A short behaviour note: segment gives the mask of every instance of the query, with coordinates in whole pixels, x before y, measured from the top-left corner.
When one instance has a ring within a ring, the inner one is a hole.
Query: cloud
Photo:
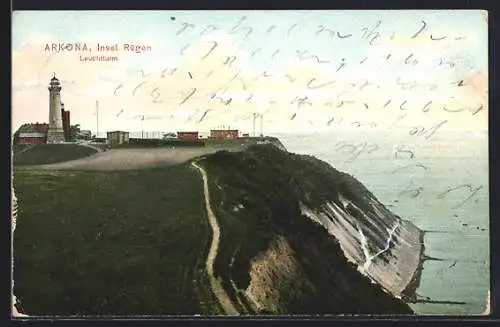
[[[488,118],[484,111],[472,117],[467,109],[454,114],[442,109],[443,105],[452,111],[467,107],[477,107],[481,102],[487,110],[487,77],[484,72],[465,70],[446,75],[444,67],[440,67],[442,74],[436,74],[436,66],[432,71],[401,63],[410,50],[423,62],[448,51],[445,46],[438,47],[430,41],[398,39],[370,50],[366,55],[370,57],[364,64],[350,62],[338,73],[314,60],[290,60],[282,69],[271,74],[253,68],[251,56],[235,46],[231,35],[218,31],[206,35],[187,49],[182,59],[163,61],[161,53],[152,53],[144,65],[140,61],[132,65],[127,56],[119,65],[112,63],[81,63],[76,53],[46,53],[40,44],[33,44],[13,53],[13,120],[14,128],[23,122],[35,120],[45,120],[48,113],[48,92],[45,87],[53,72],[57,73],[63,84],[62,98],[72,115],[72,121],[92,129],[95,125],[95,101],[99,101],[100,130],[126,128],[133,130],[141,128],[165,130],[189,128],[208,129],[216,125],[231,125],[247,131],[252,128],[252,112],[264,112],[266,129],[275,131],[351,129],[354,122],[376,123],[375,129],[386,129],[403,110],[407,111],[409,124],[427,124],[442,119],[450,119],[449,129],[484,129]],[[449,78],[458,74],[463,81],[463,86],[454,85]],[[150,115],[158,118],[140,122],[133,118],[138,115]],[[333,126],[327,124],[332,119],[346,122]],[[393,53],[393,58],[386,60],[387,52]],[[397,82],[398,71],[404,79]],[[433,82],[438,86],[434,90],[429,87]],[[431,105],[422,109],[431,100]]]

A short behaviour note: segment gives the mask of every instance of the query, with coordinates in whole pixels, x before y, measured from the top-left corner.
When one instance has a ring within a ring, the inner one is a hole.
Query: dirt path
[[[211,208],[207,175],[205,170],[193,162],[192,165],[200,171],[203,180],[205,204],[209,221],[212,228],[213,234],[212,241],[206,262],[207,271],[210,279],[212,289],[214,293],[226,314],[231,315],[239,315],[238,311],[234,307],[229,297],[222,286],[221,281],[214,276],[213,268],[215,259],[217,254],[220,236],[220,229],[215,215]]]

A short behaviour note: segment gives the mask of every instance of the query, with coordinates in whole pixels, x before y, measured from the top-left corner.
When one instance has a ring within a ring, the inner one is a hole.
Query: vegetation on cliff
[[[285,299],[279,306],[279,313],[411,313],[409,306],[391,296],[358,272],[356,267],[347,261],[336,239],[322,227],[313,223],[301,214],[300,202],[312,208],[318,207],[328,201],[339,202],[338,193],[347,194],[365,210],[370,210],[362,200],[365,196],[371,195],[364,186],[349,175],[338,171],[327,164],[313,157],[288,153],[270,145],[251,146],[247,151],[236,153],[222,151],[206,157],[199,163],[205,166],[211,179],[212,202],[223,231],[219,255],[216,264],[217,272],[225,282],[224,286],[235,302],[239,299],[230,282],[235,282],[236,289],[245,290],[250,284],[250,269],[252,258],[265,252],[278,235],[286,239],[307,279],[314,287],[294,290],[294,295]]]
[[[159,168],[125,171],[67,171],[15,170],[14,183],[20,207],[14,239],[14,264],[15,294],[21,301],[21,310],[28,314],[88,315],[97,314],[220,314],[221,310],[211,291],[205,267],[211,236],[203,194],[202,181],[198,171],[187,163]],[[385,292],[359,273],[354,265],[347,261],[336,239],[309,219],[301,215],[299,202],[314,208],[327,201],[339,201],[336,194],[340,191],[351,196],[362,207],[366,189],[351,177],[312,157],[292,154],[279,149],[280,143],[250,146],[247,150],[238,152],[220,151],[197,160],[207,170],[212,204],[221,230],[221,238],[215,264],[216,273],[240,313],[342,313],[412,313],[408,306]],[[243,295],[249,287],[268,299],[265,307],[256,307],[251,298]],[[265,283],[256,284],[253,275],[267,278]],[[257,265],[263,270],[256,274]]]

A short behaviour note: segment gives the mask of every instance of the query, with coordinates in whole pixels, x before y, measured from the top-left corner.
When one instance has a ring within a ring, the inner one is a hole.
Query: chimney
[[[256,123],[257,113],[254,112],[253,115],[253,125],[252,130],[254,138],[256,135]]]

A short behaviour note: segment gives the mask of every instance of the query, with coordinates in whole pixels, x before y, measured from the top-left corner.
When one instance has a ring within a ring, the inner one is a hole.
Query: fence
[[[166,134],[170,132],[156,131],[132,131],[134,132],[129,132],[129,137],[131,138],[135,138],[142,139],[140,138],[147,139],[162,139],[165,133]],[[95,136],[98,138],[107,138],[107,132],[100,132]]]

